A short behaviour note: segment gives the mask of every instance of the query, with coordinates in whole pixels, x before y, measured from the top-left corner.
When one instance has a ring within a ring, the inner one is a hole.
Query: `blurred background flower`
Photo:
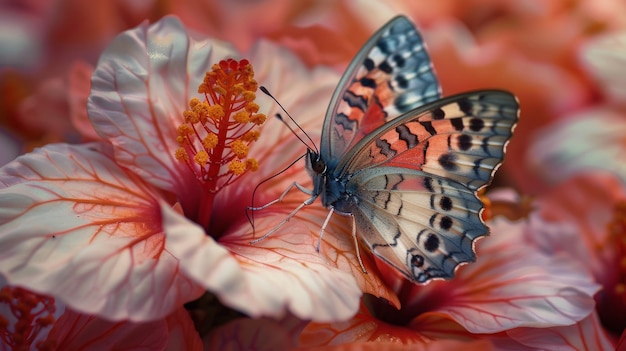
[[[626,201],[623,185],[626,180],[626,129],[625,59],[626,3],[621,0],[497,0],[443,1],[309,0],[304,1],[262,0],[113,1],[86,3],[76,0],[4,0],[0,5],[0,164],[8,163],[17,155],[52,142],[81,142],[99,139],[87,121],[86,104],[92,72],[101,53],[115,35],[146,20],[154,22],[168,14],[176,15],[198,38],[209,36],[229,41],[241,52],[248,52],[261,38],[286,47],[310,67],[329,66],[340,73],[370,35],[393,16],[403,14],[415,21],[424,37],[445,95],[481,88],[498,88],[511,91],[520,98],[522,114],[504,164],[493,185],[512,188],[523,200],[511,197],[493,206],[495,216],[506,211],[523,221],[541,216],[544,220],[573,228],[568,235],[558,230],[551,242],[558,243],[568,239],[572,247],[557,247],[531,241],[547,254],[567,253],[584,266],[603,288],[596,296],[598,321],[615,343],[625,328],[610,308],[626,285],[625,252],[618,250],[626,235],[620,204]],[[550,337],[518,329],[517,340],[538,347],[532,340]],[[590,316],[587,326],[591,329],[599,326]],[[289,328],[284,334],[287,339],[298,333]],[[595,175],[600,169],[612,174]],[[584,349],[573,342],[571,349]],[[518,211],[521,201],[525,211]]]

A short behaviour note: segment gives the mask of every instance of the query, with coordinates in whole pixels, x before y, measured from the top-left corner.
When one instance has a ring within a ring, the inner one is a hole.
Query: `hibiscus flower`
[[[246,126],[261,118],[260,112],[271,116],[273,105],[267,98],[251,102],[255,85],[210,86],[197,90],[207,70],[217,63],[214,75],[224,74],[226,80],[250,73],[247,61],[240,61],[241,54],[223,42],[193,40],[176,18],[168,17],[152,25],[144,24],[117,37],[104,52],[94,72],[88,106],[88,115],[101,140],[83,145],[53,144],[21,157],[0,169],[0,269],[9,284],[52,296],[80,313],[116,320],[147,321],[163,318],[207,290],[226,306],[254,317],[267,316],[280,318],[289,313],[303,319],[326,321],[346,319],[356,312],[362,289],[386,297],[382,283],[373,275],[358,281],[348,272],[359,269],[350,235],[333,235],[345,231],[346,221],[329,226],[319,254],[315,249],[319,220],[327,212],[318,206],[300,212],[285,229],[253,246],[249,241],[274,227],[303,197],[296,194],[256,215],[254,232],[244,215],[256,185],[297,159],[305,150],[296,138],[275,120],[259,129],[259,140]],[[263,41],[245,55],[257,70],[255,79],[269,86],[306,130],[318,131],[325,107],[338,76],[325,68],[309,71],[290,53]],[[223,114],[245,127],[233,124],[226,136],[240,139],[219,140],[226,151],[208,160],[199,150],[212,150],[208,124],[197,124],[194,132],[179,126],[198,105],[201,123],[220,118],[221,113],[203,115],[204,105],[219,106],[220,96],[245,96],[247,115]],[[256,199],[260,204],[275,199],[293,180],[304,181],[304,165],[297,165],[263,185]],[[222,162],[217,176],[201,167]]]
[[[510,222],[502,217],[489,222],[492,235],[478,242],[477,262],[461,268],[453,281],[436,281],[424,286],[418,286],[394,279],[390,283],[398,294],[401,305],[399,310],[385,301],[366,295],[359,312],[351,321],[336,323],[312,323],[304,330],[300,340],[302,345],[314,346],[347,344],[354,348],[376,342],[398,343],[406,345],[406,349],[421,348],[434,341],[440,343],[453,340],[482,342],[496,349],[553,349],[568,344],[574,349],[611,350],[612,346],[595,317],[590,315],[594,307],[593,295],[597,292],[598,286],[580,263],[566,255],[548,255],[533,247],[526,238],[526,231],[538,231],[543,223],[530,224],[526,221]],[[389,277],[395,275],[381,265],[382,276]]]

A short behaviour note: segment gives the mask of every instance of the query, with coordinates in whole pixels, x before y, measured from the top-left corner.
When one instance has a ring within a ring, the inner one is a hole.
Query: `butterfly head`
[[[326,174],[327,170],[327,166],[325,162],[321,158],[319,153],[308,148],[306,156],[306,168],[310,176],[315,179],[318,176],[322,176]]]

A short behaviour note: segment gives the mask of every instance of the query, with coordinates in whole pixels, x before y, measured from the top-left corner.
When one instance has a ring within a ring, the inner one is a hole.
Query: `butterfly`
[[[480,216],[484,207],[476,192],[489,183],[503,159],[506,147],[518,119],[520,105],[513,94],[498,90],[482,90],[441,98],[441,90],[422,39],[412,22],[405,17],[400,16],[391,20],[371,37],[348,66],[333,95],[324,120],[319,151],[309,147],[305,156],[307,170],[313,181],[313,190],[308,190],[298,184],[292,185],[312,196],[290,214],[283,224],[304,206],[311,204],[320,196],[322,204],[330,210],[322,231],[333,213],[352,216],[354,232],[371,253],[394,268],[412,282],[424,283],[434,279],[451,279],[459,265],[475,260],[474,244],[477,238],[487,235],[489,230]],[[259,209],[281,200],[291,187],[279,199]]]

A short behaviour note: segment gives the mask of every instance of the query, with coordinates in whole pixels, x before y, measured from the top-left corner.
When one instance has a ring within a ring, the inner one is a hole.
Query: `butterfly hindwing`
[[[353,60],[340,81],[330,103],[326,116],[322,133],[321,152],[328,164],[336,164],[340,157],[353,145],[372,131],[403,113],[440,97],[440,88],[421,37],[412,23],[406,17],[396,17],[374,34]]]
[[[401,167],[421,171],[456,181],[473,190],[478,189],[488,183],[494,171],[502,161],[507,143],[518,118],[519,105],[515,97],[508,92],[493,90],[487,90],[462,94],[439,100],[411,111],[373,132],[344,156],[336,169],[336,174],[354,174],[360,170],[372,167]]]
[[[352,213],[355,217],[360,237],[373,254],[394,267],[412,281],[422,283],[434,278],[453,278],[457,265],[476,260],[473,248],[475,239],[488,234],[488,229],[479,217],[483,206],[473,191],[456,182],[422,172],[393,167],[382,167],[361,172],[354,180],[359,188],[357,192],[358,206],[352,209]]]

